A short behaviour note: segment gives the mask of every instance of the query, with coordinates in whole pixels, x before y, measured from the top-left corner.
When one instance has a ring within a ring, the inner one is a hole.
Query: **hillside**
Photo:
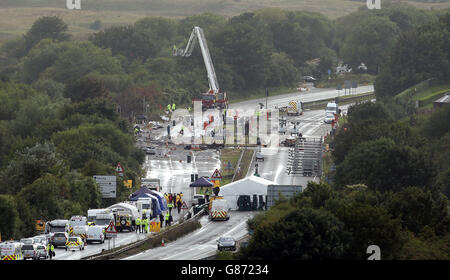
[[[355,11],[365,3],[346,0],[154,0],[150,1],[144,0],[82,0],[82,10],[72,11],[66,9],[64,0],[43,0],[39,1],[27,0],[2,0],[0,8],[0,42],[14,38],[23,34],[35,20],[42,16],[58,16],[68,23],[70,31],[77,38],[85,39],[89,33],[95,32],[88,27],[97,20],[101,21],[103,27],[114,25],[132,24],[142,17],[149,16],[160,16],[178,18],[207,12],[230,17],[263,8],[281,8],[287,10],[303,10],[321,13],[332,19],[343,16]],[[420,8],[428,8],[438,9],[450,7],[450,3],[422,3],[414,1],[403,1]]]

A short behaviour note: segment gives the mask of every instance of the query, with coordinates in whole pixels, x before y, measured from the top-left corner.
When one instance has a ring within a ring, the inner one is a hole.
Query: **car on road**
[[[225,236],[226,237],[220,237],[217,241],[217,247],[219,251],[228,250],[235,251],[236,249],[236,242],[233,237],[229,237]]]
[[[294,147],[297,140],[297,138],[291,136],[284,140],[279,144],[281,144],[287,147]]]
[[[34,244],[35,242],[36,241],[32,238],[23,238],[19,240],[21,241],[20,242],[24,244],[25,245]]]
[[[22,246],[22,251],[23,257],[25,260],[29,258],[29,259],[33,259],[33,260],[37,259],[37,253],[38,255],[37,248],[37,244],[26,244]]]
[[[264,161],[264,156],[260,153],[262,152],[257,151],[259,152],[256,152],[255,161]]]
[[[59,246],[66,246],[66,243],[69,237],[67,233],[65,232],[56,232],[53,236],[51,241],[55,248]]]
[[[44,244],[37,244],[36,249],[37,250],[36,259],[40,259],[42,258],[47,259],[49,256],[48,250]]]
[[[156,155],[156,151],[155,147],[145,147],[144,150],[147,155]]]
[[[48,240],[46,236],[44,235],[39,235],[32,238],[39,241],[37,242],[38,244],[42,244],[46,246],[48,244]]]
[[[328,124],[328,123],[332,123],[332,122],[335,118],[334,114],[330,112],[327,112],[325,118],[324,117],[324,122]]]
[[[317,79],[311,76],[303,76],[302,79],[306,82],[313,82],[317,81]]]
[[[83,250],[84,250],[84,243],[80,236],[70,236],[66,243],[66,251],[69,250],[75,251],[76,249]]]

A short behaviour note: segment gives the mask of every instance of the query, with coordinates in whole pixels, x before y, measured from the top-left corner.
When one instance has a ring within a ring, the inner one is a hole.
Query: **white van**
[[[338,105],[336,103],[332,102],[333,103],[328,103],[326,109],[326,113],[330,112],[334,114],[338,114]]]
[[[104,231],[104,227],[102,226],[90,226],[87,231],[87,237],[86,241],[89,245],[90,242],[97,242],[104,243],[105,238]]]
[[[22,248],[23,244],[19,242],[15,242],[5,241],[7,242],[0,243],[0,260],[23,260]]]

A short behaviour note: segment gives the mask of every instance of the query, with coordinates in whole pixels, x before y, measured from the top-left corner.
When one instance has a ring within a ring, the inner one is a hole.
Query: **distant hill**
[[[122,25],[134,23],[140,18],[147,16],[160,16],[178,18],[207,12],[225,16],[233,16],[263,8],[279,8],[289,10],[304,10],[314,12],[319,12],[330,18],[335,18],[343,16],[355,11],[360,7],[365,5],[364,1],[336,0],[215,0],[81,0],[81,10],[67,10],[65,0],[2,0],[0,6],[0,42],[11,39],[24,34],[36,19],[42,16],[57,15],[69,24],[70,32],[77,38],[86,38],[88,34],[94,32],[93,26],[98,26],[99,22],[103,28],[113,25]],[[421,8],[432,8],[437,9],[450,7],[450,3],[422,3],[410,0],[404,1]]]

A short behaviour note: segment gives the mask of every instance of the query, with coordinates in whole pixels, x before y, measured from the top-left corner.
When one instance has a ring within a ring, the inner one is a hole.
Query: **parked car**
[[[27,244],[22,246],[22,251],[23,257],[25,260],[29,258],[34,260],[37,259],[37,245],[35,244]]]
[[[46,259],[50,256],[49,255],[48,251],[45,245],[41,244],[37,244],[36,247],[37,252],[36,257],[36,259],[38,259],[42,258]]]
[[[52,244],[55,246],[53,247],[64,246],[65,248],[66,244],[66,243],[69,237],[67,233],[65,232],[57,232],[53,235],[52,240]]]
[[[218,250],[220,251],[227,250],[235,251],[236,249],[236,242],[233,237],[220,237],[217,241]]]
[[[70,236],[66,243],[66,251],[69,250],[75,251],[76,249],[83,250],[84,250],[84,243],[80,236],[73,236],[71,238]]]
[[[262,152],[256,152],[255,161],[264,161],[264,156],[260,153]]]
[[[303,76],[302,79],[306,82],[315,82],[316,80],[317,79],[311,76]]]

